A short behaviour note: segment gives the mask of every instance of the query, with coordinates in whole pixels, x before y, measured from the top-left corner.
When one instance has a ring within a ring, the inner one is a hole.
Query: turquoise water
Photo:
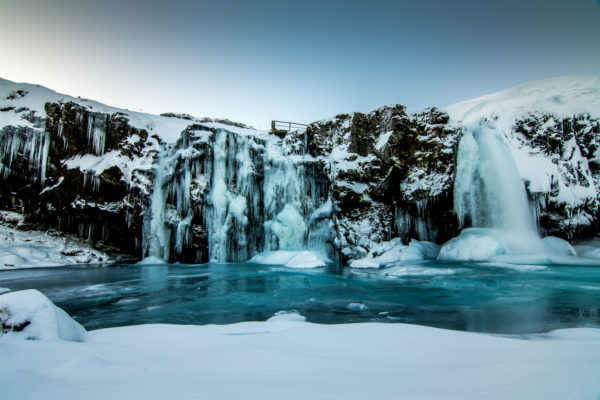
[[[322,323],[383,322],[401,322],[468,331],[512,334],[545,332],[559,328],[589,326],[600,327],[600,266],[514,266],[486,264],[445,264],[434,262],[421,262],[375,271],[354,271],[333,266],[324,269],[296,270],[245,263],[189,265],[146,265],[86,266],[0,271],[0,287],[16,290],[34,288],[41,291],[88,329],[151,323],[192,324],[218,324],[264,320],[281,310],[296,310],[311,322]]]

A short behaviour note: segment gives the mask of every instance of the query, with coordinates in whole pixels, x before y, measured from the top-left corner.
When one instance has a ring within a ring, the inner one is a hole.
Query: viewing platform
[[[304,124],[291,122],[287,121],[283,121],[273,120],[271,123],[271,132],[281,138],[285,137],[288,132],[294,130],[305,130],[308,125]]]

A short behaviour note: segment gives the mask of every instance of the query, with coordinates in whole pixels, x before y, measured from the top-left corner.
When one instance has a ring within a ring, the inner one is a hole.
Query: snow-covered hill
[[[515,120],[527,114],[534,112],[540,112],[552,114],[559,118],[567,118],[580,114],[600,115],[600,78],[587,76],[566,76],[532,82],[499,92],[461,102],[445,107],[452,120],[457,121],[464,125],[467,125],[478,122],[483,118],[493,119],[505,122],[504,128],[510,128]]]

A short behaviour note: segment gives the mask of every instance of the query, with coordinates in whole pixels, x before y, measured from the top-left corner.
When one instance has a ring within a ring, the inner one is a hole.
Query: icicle
[[[104,155],[105,149],[106,134],[105,127],[98,123],[94,115],[89,115],[88,120],[87,134],[88,138],[88,142],[92,145],[95,155],[101,156]]]

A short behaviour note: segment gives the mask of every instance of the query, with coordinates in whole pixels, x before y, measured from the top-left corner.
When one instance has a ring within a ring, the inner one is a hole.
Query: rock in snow
[[[31,340],[51,340],[84,341],[86,330],[63,310],[55,306],[47,297],[37,290],[31,289],[7,293],[0,295],[0,336],[5,335],[13,337]]]

